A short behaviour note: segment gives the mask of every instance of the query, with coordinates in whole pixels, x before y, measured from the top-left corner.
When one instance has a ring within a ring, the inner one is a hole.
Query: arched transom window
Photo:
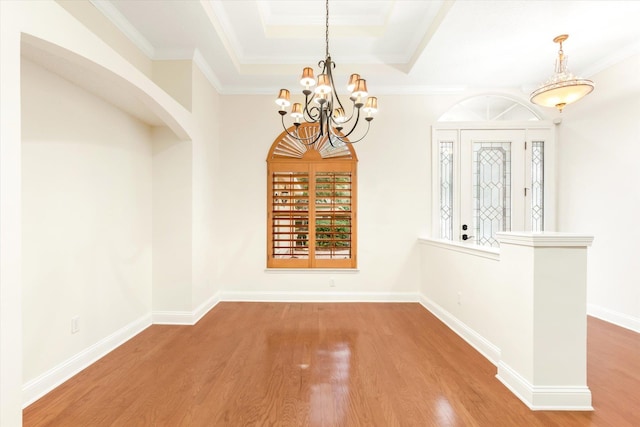
[[[357,264],[356,245],[357,158],[352,144],[337,142],[331,145],[326,137],[312,145],[306,145],[284,132],[273,142],[267,158],[267,268],[355,268]],[[301,124],[298,133],[304,137],[314,134],[313,125]],[[288,132],[295,132],[293,127]]]

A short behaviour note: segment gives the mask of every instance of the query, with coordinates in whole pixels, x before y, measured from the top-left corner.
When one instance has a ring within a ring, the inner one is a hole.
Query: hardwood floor
[[[24,410],[24,426],[421,426],[640,426],[640,335],[589,317],[588,325],[588,381],[593,397],[594,412],[532,412],[495,378],[496,368],[419,304],[285,303],[220,303],[195,326],[153,326],[148,329]]]

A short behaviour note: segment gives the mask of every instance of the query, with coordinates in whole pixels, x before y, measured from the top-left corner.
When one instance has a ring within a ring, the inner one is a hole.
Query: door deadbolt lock
[[[462,225],[462,230],[465,231],[468,229],[468,226],[465,224]]]

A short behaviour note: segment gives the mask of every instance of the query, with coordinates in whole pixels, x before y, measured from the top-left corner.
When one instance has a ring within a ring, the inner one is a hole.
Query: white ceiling
[[[337,66],[334,74],[337,81],[346,80],[349,74],[356,72],[367,78],[370,94],[439,93],[474,88],[491,90],[517,89],[527,93],[552,74],[557,46],[551,39],[566,32],[571,36],[564,45],[571,71],[585,78],[635,53],[640,53],[640,1],[618,1],[460,0],[454,1],[432,0],[330,0],[330,30],[329,51]],[[287,87],[295,92],[303,66],[312,66],[317,72],[317,64],[325,55],[325,0],[91,0],[95,5],[120,28],[152,59],[180,59],[195,58],[221,93],[277,93],[278,88]]]

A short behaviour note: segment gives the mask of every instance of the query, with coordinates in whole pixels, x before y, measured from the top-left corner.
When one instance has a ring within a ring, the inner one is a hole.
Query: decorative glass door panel
[[[501,231],[524,230],[524,194],[513,190],[524,188],[524,130],[466,130],[461,132],[461,219],[463,230],[463,239],[484,246],[499,246],[494,234]]]
[[[475,233],[475,240],[479,245],[488,246],[499,246],[495,236],[496,231],[511,231],[511,142],[473,142],[473,224],[472,229]]]

